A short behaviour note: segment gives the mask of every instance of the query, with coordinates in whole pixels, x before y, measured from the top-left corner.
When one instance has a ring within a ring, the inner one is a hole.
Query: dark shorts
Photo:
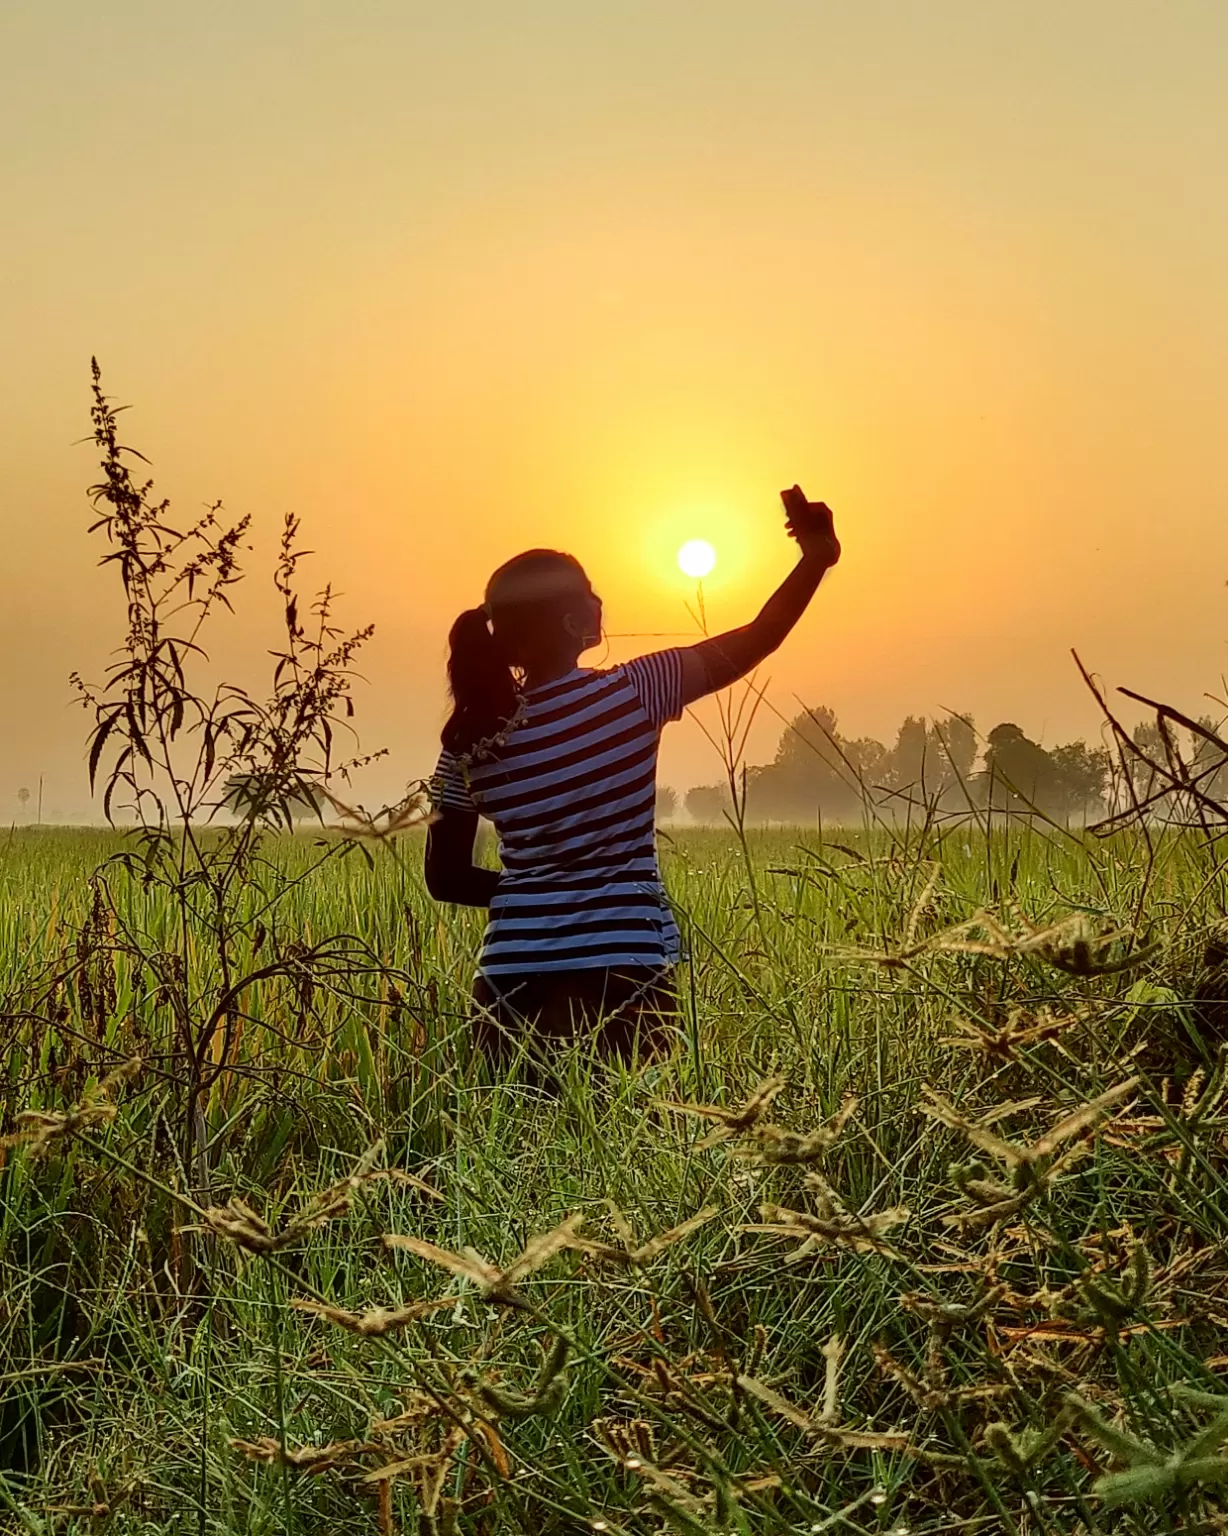
[[[475,1044],[492,1061],[508,1062],[527,1045],[526,1055],[539,1057],[569,1043],[592,1043],[599,1056],[627,1061],[658,1056],[667,1050],[678,1008],[673,969],[625,967],[478,977],[473,989]]]

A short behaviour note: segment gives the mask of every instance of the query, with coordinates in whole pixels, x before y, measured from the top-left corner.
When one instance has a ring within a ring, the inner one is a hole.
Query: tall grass
[[[0,1520],[15,1530],[171,1532],[1161,1531],[1222,1529],[1226,1291],[1221,935],[1225,877],[1208,844],[1190,835],[1121,833],[1103,841],[1010,826],[985,834],[958,827],[854,834],[675,832],[664,849],[665,877],[690,945],[677,1046],[667,1061],[625,1073],[574,1056],[555,1097],[491,1078],[467,1051],[466,1000],[480,917],[426,899],[413,835],[373,859],[326,862],[305,835],[266,844],[287,885],[277,943],[355,934],[379,963],[378,984],[281,972],[252,982],[203,1111],[208,1198],[183,1163],[173,1027],[164,991],[108,930],[117,923],[157,941],[165,904],[133,866],[109,865],[106,904],[90,880],[119,835],[19,831],[0,841],[0,992],[5,1148],[0,1180]]]

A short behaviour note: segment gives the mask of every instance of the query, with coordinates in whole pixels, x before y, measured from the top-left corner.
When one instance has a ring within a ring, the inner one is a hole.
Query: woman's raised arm
[[[808,607],[825,572],[839,560],[840,549],[830,508],[823,502],[809,503],[797,485],[781,494],[788,514],[787,531],[798,543],[802,557],[753,621],[742,627],[708,639],[682,651],[682,703],[686,705],[726,687],[751,672],[779,647]]]

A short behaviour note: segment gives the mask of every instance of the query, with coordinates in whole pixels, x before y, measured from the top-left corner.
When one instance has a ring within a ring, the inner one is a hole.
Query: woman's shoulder
[[[640,655],[611,670],[630,686],[651,722],[658,726],[680,718],[682,710],[683,648],[673,647]]]

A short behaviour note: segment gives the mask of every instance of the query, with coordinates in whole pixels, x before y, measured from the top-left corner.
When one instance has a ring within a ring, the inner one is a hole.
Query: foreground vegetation
[[[185,1070],[173,972],[157,956],[183,954],[204,1002],[215,938],[176,930],[179,914],[140,862],[105,864],[118,834],[24,832],[0,842],[0,1002],[5,1150],[0,1180],[0,1520],[8,1530],[145,1532],[1162,1531],[1224,1528],[1228,1191],[1225,1184],[1223,875],[1211,844],[1193,834],[1122,832],[1106,839],[954,824],[855,835],[676,833],[665,848],[666,879],[691,941],[677,1045],[668,1061],[625,1074],[573,1059],[557,1096],[486,1079],[467,1051],[465,1010],[478,918],[431,906],[420,886],[417,838],[327,862],[306,834],[263,843],[264,880],[280,880],[276,917],[261,923],[254,886],[240,935],[247,983],[207,1042],[207,1072]]]
[[[834,839],[746,832],[745,732],[760,695],[722,695],[720,748],[736,829],[669,835],[665,876],[690,948],[673,1051],[631,1072],[573,1055],[549,1092],[490,1078],[469,1051],[468,992],[481,915],[432,907],[419,884],[422,792],[372,814],[347,804],[354,659],[371,631],[338,629],[329,590],[300,600],[298,523],[287,518],[272,579],[285,625],[263,695],[215,676],[204,645],[239,584],[247,521],[228,524],[216,506],[182,527],[136,472],[94,366],[95,534],[122,591],[126,633],[102,682],[76,681],[89,723],[88,767],[105,812],[134,822],[131,834],[11,832],[0,848],[0,1520],[14,1532],[337,1533],[812,1532],[1217,1530],[1228,1471],[1225,1327],[1225,888],[1216,850],[1228,810],[1214,795],[1228,742],[1208,725],[1148,699],[1162,753],[1147,758],[1085,673],[1109,725],[1127,801],[1097,839],[961,792],[957,815],[922,779],[894,786],[889,817]],[[347,835],[291,834],[295,808],[327,806]]]

